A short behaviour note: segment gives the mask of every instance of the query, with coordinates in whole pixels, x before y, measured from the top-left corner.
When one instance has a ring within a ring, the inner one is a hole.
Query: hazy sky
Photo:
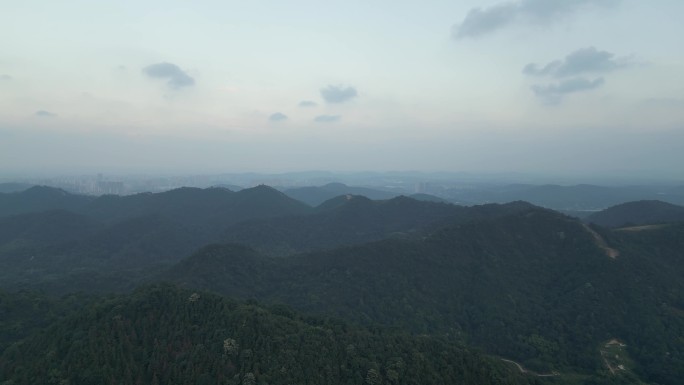
[[[629,170],[684,179],[684,0],[621,0],[394,1],[377,0],[313,1],[137,0],[98,1],[2,0],[0,4],[0,172],[43,171],[77,172],[140,171],[218,172],[222,171],[367,170],[514,171],[518,172],[599,173]]]

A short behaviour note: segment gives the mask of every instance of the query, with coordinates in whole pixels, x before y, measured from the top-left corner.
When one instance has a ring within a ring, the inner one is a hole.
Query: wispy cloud
[[[175,89],[179,89],[185,87],[189,87],[195,85],[195,80],[179,67],[173,63],[163,62],[150,65],[142,69],[144,74],[151,78],[166,79],[168,87]]]
[[[58,115],[55,113],[44,110],[39,110],[34,113],[35,116],[43,118],[48,118],[55,117]]]
[[[523,69],[523,73],[530,76],[544,76],[563,77],[574,76],[586,73],[604,73],[628,67],[633,65],[633,61],[630,57],[616,58],[614,54],[607,51],[600,51],[593,47],[589,47],[580,49],[571,53],[561,60],[556,60],[542,66],[532,63],[526,65]]]
[[[316,102],[308,100],[304,100],[300,102],[299,102],[298,106],[301,107],[316,107],[318,104]]]
[[[572,52],[562,59],[555,60],[541,66],[533,63],[527,64],[522,71],[527,76],[539,78],[564,79],[545,85],[535,85],[530,88],[545,104],[559,104],[562,100],[564,95],[597,89],[605,83],[605,77],[599,77],[592,80],[587,76],[605,74],[634,65],[633,59],[629,57],[618,58],[614,54],[607,51],[600,51],[593,47],[587,47]]]
[[[474,8],[470,10],[462,22],[452,27],[452,36],[457,39],[482,36],[503,28],[511,24],[522,23],[548,24],[569,16],[585,8],[598,7],[612,7],[618,4],[621,0],[519,0],[502,2],[486,8]]]
[[[13,79],[12,76],[5,74],[0,74],[0,80],[3,81],[8,81]]]
[[[271,114],[269,117],[269,121],[276,122],[286,120],[289,118],[284,114],[279,112],[278,112]]]
[[[320,115],[316,117],[315,116],[314,121],[317,122],[328,123],[332,122],[336,122],[340,120],[342,116],[336,115]]]
[[[592,90],[602,86],[605,82],[603,78],[597,78],[592,80],[582,77],[577,77],[550,84],[541,86],[541,85],[532,86],[533,92],[547,104],[556,104],[560,103],[565,95],[575,93]]]
[[[358,92],[354,87],[348,86],[339,86],[329,85],[329,86],[320,90],[320,93],[323,99],[328,103],[343,103],[352,99],[358,96]]]

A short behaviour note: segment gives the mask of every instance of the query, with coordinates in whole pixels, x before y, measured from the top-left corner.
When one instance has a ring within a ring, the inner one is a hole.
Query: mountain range
[[[99,365],[67,346],[83,346],[85,330],[118,330],[132,342],[121,352],[101,351],[105,358],[113,354],[111,369],[127,362],[132,376],[146,383],[168,383],[170,376],[189,379],[189,372],[169,372],[167,365],[178,366],[182,356],[208,360],[215,366],[196,369],[216,378],[215,365],[234,365],[232,381],[243,381],[246,374],[273,384],[277,367],[263,361],[257,373],[253,361],[237,361],[202,350],[220,352],[219,344],[205,337],[228,326],[216,321],[228,309],[244,306],[207,294],[204,290],[250,302],[255,313],[282,315],[282,304],[292,308],[283,314],[297,314],[292,335],[308,334],[322,323],[309,318],[339,320],[360,333],[387,333],[404,338],[392,357],[400,357],[423,334],[444,351],[458,347],[461,360],[470,360],[473,347],[500,359],[476,358],[465,366],[479,374],[482,367],[494,377],[468,377],[494,383],[546,382],[551,383],[641,383],[677,384],[684,375],[684,342],[671,336],[684,335],[684,223],[680,220],[681,207],[660,202],[635,202],[607,209],[582,220],[524,202],[464,206],[400,196],[381,200],[345,193],[312,207],[265,185],[235,192],[222,188],[184,188],[156,194],[86,197],[42,186],[0,195],[0,286],[10,294],[0,295],[0,313],[9,321],[0,324],[0,341],[5,347],[3,373],[21,383],[30,383],[43,368],[54,368],[54,379],[86,382],[112,378],[115,369],[78,378],[68,367],[83,367],[82,374]],[[185,308],[188,296],[201,291],[201,298],[213,298],[206,318],[188,318],[188,312],[164,318],[162,314]],[[391,380],[388,364],[348,363],[336,353],[320,359],[338,366],[356,365],[366,377],[371,368],[388,383],[411,383]],[[196,325],[199,334],[180,347],[171,343],[179,325]],[[139,285],[164,281],[176,286],[157,286],[107,299],[96,293],[129,292]],[[37,351],[56,351],[78,361],[61,361],[46,357],[27,358]],[[166,331],[157,336],[150,328],[137,329],[147,319],[159,319]],[[155,369],[140,366],[131,359],[154,351]],[[166,357],[152,340],[139,340],[138,334],[153,336],[177,353]],[[429,383],[448,383],[445,368],[415,369],[441,378]],[[81,291],[96,295],[79,308],[72,293]],[[119,328],[110,321],[125,307],[130,319]],[[63,301],[25,291],[37,289],[56,295],[69,294]],[[350,384],[359,381],[358,372],[344,372],[347,377]],[[341,338],[339,326],[328,327],[333,338]],[[112,345],[107,333],[95,340]],[[340,346],[358,345],[343,339]],[[267,335],[281,336],[275,329]]]

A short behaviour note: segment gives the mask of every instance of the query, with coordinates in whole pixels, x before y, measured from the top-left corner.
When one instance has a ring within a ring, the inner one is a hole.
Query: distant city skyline
[[[371,171],[409,170],[607,176],[618,174],[684,180],[684,52],[682,48],[684,1],[586,0],[431,1],[422,3],[403,1],[202,1],[92,2],[83,0],[49,1],[5,1],[0,19],[0,175],[36,173],[156,173],[284,172],[300,170]]]

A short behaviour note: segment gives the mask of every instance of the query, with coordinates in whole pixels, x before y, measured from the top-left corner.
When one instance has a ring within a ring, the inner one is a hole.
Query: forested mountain
[[[105,225],[88,217],[67,211],[55,210],[0,218],[0,288],[34,287],[59,292],[79,290],[126,289],[139,280],[141,276],[179,260],[211,239],[181,223],[156,215],[144,216],[123,221],[110,225]],[[107,274],[111,279],[101,279]]]
[[[313,207],[317,206],[328,200],[341,195],[361,195],[373,200],[383,200],[390,199],[399,195],[395,193],[369,188],[348,186],[341,183],[331,183],[321,186],[313,186],[294,188],[284,190],[284,193],[291,197],[307,204]]]
[[[94,234],[101,226],[98,222],[87,217],[65,210],[50,210],[48,211],[0,217],[0,250],[5,250],[31,244],[37,246],[41,246],[72,241],[84,238]]]
[[[67,291],[78,287],[87,275],[116,275],[113,281],[101,277],[96,280],[107,289],[124,289],[161,266],[176,262],[201,246],[213,242],[242,242],[270,254],[283,256],[293,252],[328,248],[386,238],[416,236],[430,226],[437,227],[440,220],[461,218],[481,208],[467,209],[451,205],[418,201],[403,197],[385,201],[372,201],[364,197],[334,199],[314,210],[268,187],[261,187],[234,193],[220,189],[182,189],[159,194],[141,194],[128,197],[103,196],[79,210],[82,214],[57,210],[12,216],[0,219],[0,287],[12,287],[18,284],[22,287],[35,286],[53,290]],[[243,218],[256,218],[248,221],[233,223]],[[78,278],[63,279],[77,272]]]
[[[80,294],[72,294],[59,298],[50,297],[43,293],[22,291],[8,292],[0,290],[0,355],[11,344],[45,328],[85,306],[93,298]]]
[[[0,217],[10,215],[61,209],[75,212],[105,223],[114,223],[124,220],[153,214],[163,216],[173,220],[182,221],[189,225],[200,223],[204,225],[212,223],[235,223],[249,219],[308,213],[311,208],[270,187],[264,185],[235,192],[222,188],[181,188],[160,193],[142,193],[128,196],[106,195],[95,197],[71,194],[56,188],[36,186],[24,191],[4,194],[0,193]]]
[[[417,194],[413,194],[409,195],[410,198],[415,199],[421,201],[437,202],[442,203],[449,203],[449,201],[445,199],[433,195],[422,193],[415,193]]]
[[[0,218],[0,283],[0,287],[37,287],[65,292],[79,288],[117,290],[127,289],[159,268],[176,262],[205,244],[220,242],[237,242],[249,245],[270,255],[284,256],[296,252],[318,250],[389,238],[411,238],[422,237],[448,223],[460,223],[477,218],[495,217],[529,207],[525,204],[487,205],[468,208],[441,203],[419,201],[403,196],[384,201],[375,201],[359,196],[341,196],[325,202],[314,210],[270,188],[260,187],[235,193],[220,189],[181,189],[159,194],[140,194],[129,197],[103,196],[80,209],[81,214],[60,210],[32,213]],[[240,218],[255,218],[250,220],[232,223]]]
[[[270,254],[283,256],[297,252],[337,247],[345,245],[357,244],[392,237],[411,237],[424,233],[427,227],[448,219],[465,218],[472,210],[468,208],[442,203],[420,201],[402,196],[386,200],[371,200],[362,196],[344,195],[329,200],[318,206],[314,214],[302,216],[284,216],[275,218],[247,221],[229,227],[219,239],[223,242],[243,243]]]
[[[536,370],[577,370],[594,373],[605,367],[601,359],[600,346],[612,339],[624,340],[636,362],[633,370],[647,380],[665,384],[676,384],[684,374],[684,342],[670,337],[684,334],[684,283],[681,278],[683,272],[684,227],[669,227],[665,233],[653,232],[646,239],[637,234],[608,233],[600,229],[589,230],[577,221],[553,212],[532,208],[498,218],[469,222],[446,228],[422,240],[387,240],[360,246],[274,259],[237,246],[214,246],[205,248],[175,267],[162,277],[188,286],[214,290],[224,294],[284,302],[305,311],[338,316],[361,323],[390,325],[421,333],[445,333],[496,354],[515,359]],[[603,247],[605,243],[619,250],[619,256],[613,259]]]
[[[204,226],[210,226],[214,224],[230,224],[250,219],[308,213],[311,208],[299,202],[268,186],[259,186],[235,192],[221,188],[182,188],[156,194],[145,193],[128,196],[102,196],[83,209],[85,214],[106,222],[115,222],[119,220],[128,219],[145,215],[158,214],[173,220],[180,221],[189,226],[199,225]]]
[[[66,383],[87,385],[112,383],[133,384],[329,384],[533,384],[537,379],[522,374],[513,366],[435,337],[413,337],[403,333],[354,327],[338,321],[299,316],[286,308],[278,307],[271,310],[252,304],[238,303],[210,293],[189,291],[163,285],[144,288],[130,295],[104,298],[56,322],[47,329],[13,345],[0,356],[0,377],[9,384]]]
[[[337,317],[365,327],[387,326],[415,334],[426,334],[480,348],[540,373],[562,373],[550,379],[553,383],[581,383],[572,379],[579,372],[588,383],[630,382],[637,376],[652,383],[675,384],[684,374],[684,341],[671,336],[684,335],[684,224],[673,224],[630,231],[588,226],[575,219],[522,202],[465,207],[401,197],[378,201],[351,194],[338,196],[312,208],[264,185],[238,192],[218,188],[173,190],[165,193],[92,198],[72,195],[56,189],[32,188],[23,193],[1,194],[2,200],[10,196],[25,213],[0,216],[0,286],[9,290],[40,289],[50,293],[129,291],[143,282],[166,280],[239,298],[252,298],[269,303],[285,303],[308,314]],[[29,293],[13,302],[11,296],[0,299],[12,309],[36,301],[35,309],[0,320],[0,341],[5,345],[51,323],[61,322],[75,306],[38,301]],[[608,362],[606,343],[615,341],[623,358]],[[610,375],[621,364],[626,369]],[[34,195],[46,195],[46,203]]]
[[[0,217],[0,287],[35,287],[63,292],[79,289],[96,290],[127,289],[147,275],[163,266],[176,262],[204,244],[218,241],[226,228],[235,223],[250,219],[306,214],[314,210],[270,187],[259,186],[235,193],[221,188],[197,189],[184,188],[156,194],[147,193],[128,196],[105,196],[94,198],[69,194],[61,190],[44,187],[34,187],[22,193],[0,195],[5,201],[7,211],[26,211],[27,213]],[[43,208],[68,206],[72,211],[60,210],[38,211]]]
[[[489,186],[483,185],[469,186],[465,188],[452,188],[442,192],[441,196],[453,201],[467,204],[502,203],[519,200],[526,201],[541,206],[558,210],[589,210],[602,209],[627,202],[647,199],[652,200],[658,199],[675,204],[684,204],[684,189],[680,186],[602,186],[585,184],[565,186],[555,185],[510,184],[512,185],[495,185]]]
[[[684,221],[684,207],[656,200],[644,201],[630,202],[611,207],[591,215],[584,220],[606,227],[617,227],[636,226],[667,223],[680,221]]]
[[[371,200],[362,196],[344,195],[329,200],[318,206],[313,214],[302,216],[288,216],[242,222],[229,227],[219,239],[224,243],[243,243],[269,255],[282,256],[305,251],[312,251],[362,243],[389,238],[406,239],[423,237],[445,226],[477,220],[490,219],[500,217],[528,209],[534,206],[524,202],[513,202],[501,205],[494,204],[466,207],[443,203],[417,200],[402,196],[386,200]]]
[[[19,214],[59,209],[76,211],[83,207],[95,198],[86,196],[70,194],[63,190],[50,187],[40,186],[35,186],[26,190],[17,192],[5,193],[0,193],[0,217]]]

